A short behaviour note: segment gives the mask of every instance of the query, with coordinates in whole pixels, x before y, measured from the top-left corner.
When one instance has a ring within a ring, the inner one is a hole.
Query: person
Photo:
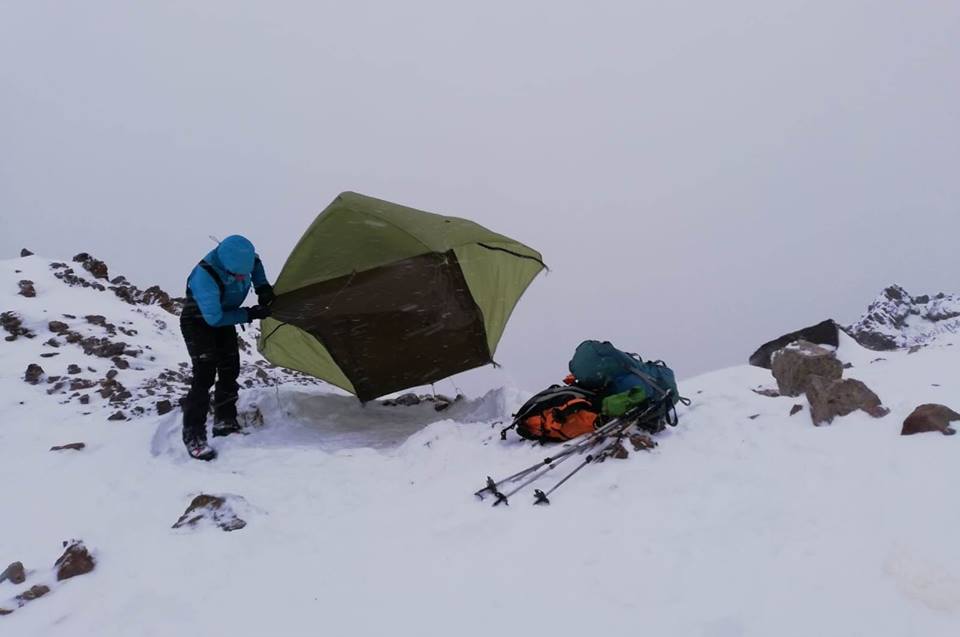
[[[201,460],[213,460],[217,452],[207,444],[206,420],[210,405],[210,390],[215,383],[213,436],[224,436],[242,431],[237,419],[238,380],[240,364],[236,325],[263,319],[271,315],[269,307],[275,297],[272,286],[268,283],[263,266],[251,242],[243,236],[233,235],[223,240],[194,267],[187,280],[186,300],[180,319],[181,331],[192,362],[192,379],[190,389],[183,403],[183,440],[190,457]],[[251,307],[240,307],[253,285],[259,302]]]

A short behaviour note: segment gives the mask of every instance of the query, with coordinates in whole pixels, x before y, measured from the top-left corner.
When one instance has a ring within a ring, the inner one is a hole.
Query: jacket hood
[[[246,238],[240,235],[231,235],[224,239],[219,245],[216,250],[217,255],[224,268],[231,273],[249,275],[253,271],[255,259],[255,250],[253,244]]]

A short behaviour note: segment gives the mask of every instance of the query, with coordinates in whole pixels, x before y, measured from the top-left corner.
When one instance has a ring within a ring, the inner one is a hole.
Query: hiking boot
[[[215,421],[212,427],[212,434],[214,437],[227,436],[236,433],[242,433],[243,430],[236,418],[229,418]]]
[[[185,442],[186,448],[190,456],[195,459],[207,461],[213,460],[217,454],[215,450],[207,444],[206,440],[195,438]]]

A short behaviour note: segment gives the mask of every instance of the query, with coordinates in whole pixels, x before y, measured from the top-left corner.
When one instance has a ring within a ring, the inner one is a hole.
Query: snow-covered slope
[[[362,408],[349,396],[269,370],[271,381],[244,391],[242,412],[260,414],[249,435],[218,442],[221,456],[212,464],[188,460],[177,439],[178,410],[157,416],[148,396],[128,399],[126,412],[143,405],[143,413],[125,422],[106,419],[118,406],[97,396],[87,406],[22,380],[23,368],[47,337],[44,313],[99,314],[151,338],[118,376],[134,395],[146,380],[186,359],[177,335],[152,332],[156,319],[174,323],[159,307],[139,307],[140,319],[129,318],[106,291],[90,306],[50,305],[49,264],[34,257],[2,264],[24,272],[0,274],[0,297],[38,336],[0,343],[0,471],[4,482],[0,566],[18,559],[31,571],[25,584],[0,583],[0,608],[16,608],[13,597],[30,585],[47,584],[52,592],[0,619],[0,633],[15,635],[488,635],[551,634],[763,636],[820,635],[955,635],[960,624],[960,514],[954,486],[960,482],[959,436],[898,436],[904,416],[923,402],[960,403],[960,348],[942,334],[915,354],[870,352],[844,337],[838,355],[853,366],[845,374],[867,382],[893,411],[881,420],[857,413],[814,428],[806,409],[790,417],[791,407],[805,399],[763,397],[751,390],[774,385],[769,371],[741,366],[682,381],[681,389],[694,403],[681,411],[681,425],[660,435],[658,449],[587,467],[557,493],[550,507],[534,507],[529,492],[516,495],[509,506],[493,508],[471,496],[487,475],[504,476],[550,453],[539,445],[499,437],[499,424],[526,396],[507,389],[436,412],[431,405]],[[227,495],[247,525],[229,534],[215,528],[171,529],[197,493]],[[58,584],[49,569],[69,538],[82,538],[98,560],[94,572]],[[60,346],[45,373],[62,375],[69,363],[91,363],[81,348]],[[19,276],[36,281],[36,298],[17,296]],[[49,452],[50,446],[85,441],[83,451]],[[98,378],[109,364],[96,360]]]

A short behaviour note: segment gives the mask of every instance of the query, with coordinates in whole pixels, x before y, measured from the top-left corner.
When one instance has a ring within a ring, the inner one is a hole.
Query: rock
[[[19,294],[25,297],[30,298],[36,297],[36,293],[33,281],[27,280],[20,280],[18,286],[19,284]]]
[[[754,420],[756,419],[760,416],[759,412],[758,414],[754,414],[749,416],[748,418],[751,420]]]
[[[938,404],[924,404],[916,408],[905,420],[902,428],[901,435],[910,435],[927,432],[940,432],[946,435],[954,435],[957,431],[948,425],[949,423],[960,420],[960,414],[946,406]]]
[[[832,422],[835,417],[847,415],[859,409],[875,417],[883,417],[890,411],[883,407],[880,398],[861,381],[853,379],[836,379],[832,380],[814,375],[810,381],[806,394],[811,407],[811,417],[815,425],[819,425]]]
[[[130,366],[129,362],[125,359],[119,356],[111,357],[111,360],[118,369],[123,370],[128,369]]]
[[[104,262],[96,259],[87,253],[80,253],[73,257],[73,261],[81,264],[83,268],[92,274],[95,278],[109,280],[108,269]]]
[[[85,395],[81,395],[78,399],[79,403],[84,405],[88,405],[90,401],[90,396],[87,394],[83,394]]]
[[[907,352],[909,354],[914,354],[920,351],[923,347],[922,345],[915,345],[911,347],[910,347]]]
[[[818,324],[784,335],[761,346],[750,356],[749,363],[754,366],[771,369],[773,354],[794,342],[802,340],[812,343],[822,345],[839,346],[839,328],[833,320],[828,319]]]
[[[17,561],[10,564],[0,575],[0,583],[8,580],[13,584],[18,585],[23,583],[26,579],[26,574],[22,562]]]
[[[775,352],[772,361],[772,372],[777,381],[780,394],[787,396],[799,396],[807,390],[811,377],[818,376],[828,380],[841,379],[843,372],[842,363],[837,359],[835,353],[820,346],[806,341],[800,341]]]
[[[232,531],[241,529],[246,526],[246,522],[237,516],[232,507],[225,497],[201,494],[195,497],[184,513],[172,527],[176,529],[186,527],[196,527],[200,522],[205,521],[211,522],[224,531]]]
[[[43,369],[40,365],[34,363],[30,363],[27,368],[24,375],[24,381],[34,385],[38,384],[45,373]]]
[[[127,420],[127,418],[123,411],[118,411],[108,417],[108,421],[123,421]]]
[[[610,452],[610,456],[615,459],[626,459],[629,457],[629,453],[627,449],[620,443],[616,443]]]
[[[0,608],[0,616],[3,616],[11,614],[14,611],[1,607]]]
[[[894,285],[885,289],[869,307],[864,315],[855,323],[843,329],[863,347],[875,350],[891,350],[924,344],[937,334],[956,331],[960,326],[960,297],[938,294],[933,297],[926,295],[914,297],[901,287]]]
[[[76,442],[60,446],[55,446],[50,448],[50,451],[75,450],[79,451],[85,448],[85,443],[81,442]]]
[[[803,405],[799,404],[794,404],[791,409],[790,412],[790,416],[793,416],[803,410]]]
[[[48,324],[48,329],[52,332],[57,334],[61,334],[69,330],[69,326],[65,323],[61,321],[50,321]]]
[[[0,325],[9,335],[5,337],[6,341],[15,341],[19,336],[23,336],[27,338],[34,338],[35,334],[28,329],[22,326],[22,319],[14,312],[8,311],[0,314]]]
[[[73,540],[69,542],[64,542],[65,551],[61,557],[56,561],[54,566],[57,574],[57,580],[61,581],[93,571],[95,567],[95,562],[92,556],[81,540]]]
[[[67,373],[71,375],[75,375],[81,373],[82,370],[78,365],[74,364],[69,364],[67,369]]]
[[[114,379],[118,374],[118,370],[114,369],[112,369],[107,371],[106,376],[107,379],[110,380]]]
[[[161,400],[156,402],[156,408],[158,415],[163,415],[169,413],[173,408],[171,401],[167,400]]]
[[[50,588],[44,585],[34,585],[29,589],[18,595],[15,598],[21,606],[27,602],[40,598],[50,592]]]
[[[421,403],[420,397],[414,393],[406,393],[399,396],[393,401],[395,405],[412,406],[417,405]]]
[[[20,256],[21,258],[31,256],[35,255],[34,254],[33,252],[26,248],[22,248],[20,252]]]
[[[762,396],[774,398],[780,397],[781,395],[777,390],[770,388],[756,388],[751,390],[757,394]]]
[[[629,439],[635,451],[638,451],[644,449],[648,450],[656,447],[657,443],[649,436],[645,434],[634,434],[629,436]]]

